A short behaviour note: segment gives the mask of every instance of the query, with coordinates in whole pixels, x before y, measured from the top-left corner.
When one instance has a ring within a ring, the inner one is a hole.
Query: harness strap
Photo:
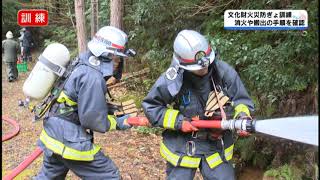
[[[211,81],[212,81],[216,97],[217,97],[217,101],[219,106],[219,108],[221,112],[221,114],[222,120],[226,120],[227,118],[226,119],[226,114],[224,110],[220,101],[216,87],[214,81],[212,77],[211,76]]]
[[[51,62],[46,58],[44,56],[40,55],[39,57],[39,61],[49,68],[50,69],[57,75],[60,77],[63,75],[66,69],[67,68],[65,68],[62,66],[60,66]]]

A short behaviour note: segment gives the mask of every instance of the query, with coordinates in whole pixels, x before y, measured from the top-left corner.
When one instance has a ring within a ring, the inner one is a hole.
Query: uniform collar
[[[91,67],[92,67],[97,70],[101,73],[103,77],[112,76],[113,74],[113,60],[107,61],[102,61],[98,58],[93,55],[90,51],[87,51],[79,56],[82,62]]]
[[[184,83],[188,83],[188,85],[189,85],[195,89],[199,89],[203,88],[206,84],[206,83],[210,82],[210,78],[212,73],[212,68],[210,68],[209,67],[208,72],[205,76],[198,76],[192,73],[193,72],[185,71],[184,74]]]

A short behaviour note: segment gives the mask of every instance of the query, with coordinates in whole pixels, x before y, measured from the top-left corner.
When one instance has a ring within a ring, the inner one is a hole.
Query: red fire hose
[[[201,128],[218,129],[222,129],[221,122],[223,121],[219,120],[197,120],[193,119],[191,122],[191,124],[197,128]],[[129,122],[127,123],[133,126],[151,126],[147,118],[145,117],[129,117],[127,121]],[[237,134],[241,137],[246,137],[250,135],[250,133],[242,130],[237,130]]]
[[[12,172],[1,179],[6,180],[11,180],[19,174],[26,168],[40,155],[41,155],[42,151],[38,146],[28,157],[13,170],[12,171]],[[1,116],[3,120],[8,122],[11,124],[15,127],[14,131],[2,137],[2,142],[7,140],[17,135],[20,130],[19,126],[17,122],[5,116]]]
[[[147,118],[142,116],[143,117],[138,116],[140,117],[129,117],[127,121],[128,123],[129,124],[133,126],[150,126],[150,124]]]
[[[11,180],[19,174],[31,164],[35,159],[41,155],[43,151],[38,146],[28,157],[13,170],[12,171],[12,172],[4,177],[3,180]]]
[[[208,128],[221,129],[221,120],[194,120],[196,121],[191,121],[191,124],[196,127],[199,128]]]
[[[208,128],[221,129],[221,120],[195,120],[191,121],[191,123],[192,125],[198,128]],[[129,117],[127,121],[128,121],[128,124],[135,126],[150,126],[148,119],[145,117]]]
[[[2,116],[2,120],[6,121],[14,126],[14,130],[8,134],[7,134],[3,136],[2,137],[2,142],[10,139],[19,133],[20,129],[20,128],[17,122],[5,116]]]

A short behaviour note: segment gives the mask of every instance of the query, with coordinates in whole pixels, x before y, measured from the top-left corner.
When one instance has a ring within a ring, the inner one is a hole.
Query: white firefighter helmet
[[[11,31],[8,31],[6,34],[6,38],[10,39],[13,38],[13,35]]]
[[[179,67],[190,71],[199,70],[203,68],[207,67],[213,62],[215,57],[215,53],[212,51],[210,46],[207,40],[204,36],[197,32],[192,30],[184,30],[180,32],[179,32],[174,42],[174,47],[173,60],[177,63],[179,63]]]
[[[98,30],[98,31],[92,39],[92,40],[88,42],[88,47],[90,51],[94,54],[94,56],[98,57],[104,54],[104,56],[112,55],[113,54],[118,56],[122,56],[126,57],[127,56],[123,53],[125,49],[125,46],[127,42],[128,38],[126,33],[125,33],[121,30],[115,27],[109,26],[105,26]]]

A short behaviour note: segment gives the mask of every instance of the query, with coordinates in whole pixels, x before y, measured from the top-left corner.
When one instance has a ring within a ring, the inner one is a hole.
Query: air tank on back
[[[39,60],[36,64],[32,70],[30,74],[24,83],[23,87],[23,91],[26,96],[31,99],[40,100],[44,99],[50,91],[54,83],[59,76],[62,76],[70,60],[70,55],[69,51],[63,44],[57,43],[53,43],[48,45],[41,55],[39,56]]]

